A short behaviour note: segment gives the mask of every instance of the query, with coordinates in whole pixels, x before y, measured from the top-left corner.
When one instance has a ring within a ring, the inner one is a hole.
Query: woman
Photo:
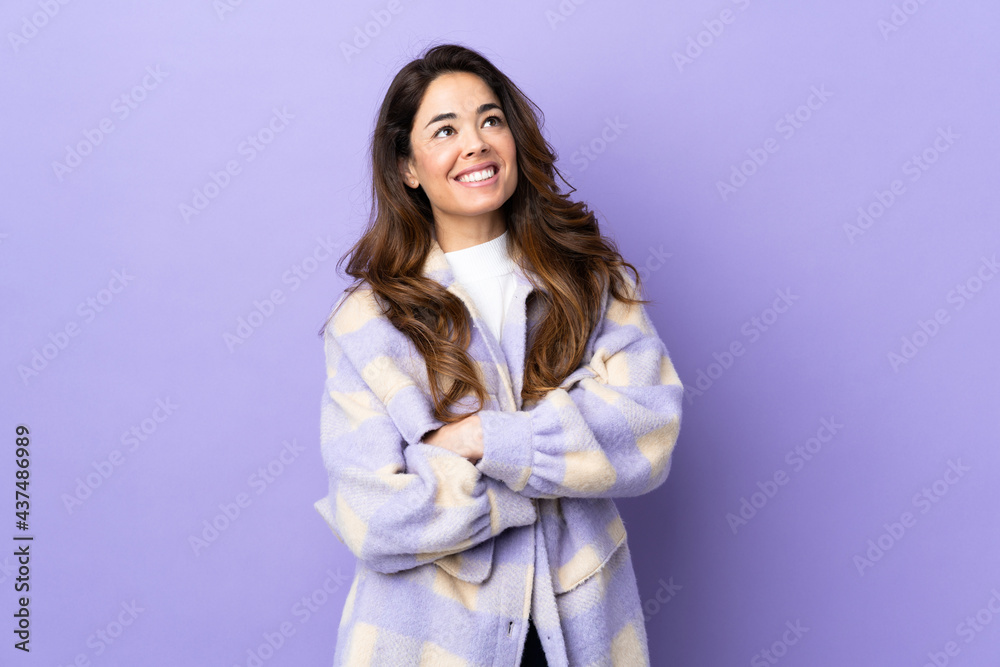
[[[351,250],[347,272],[357,280],[339,300],[323,330],[328,375],[322,403],[321,443],[330,491],[315,507],[359,561],[338,628],[335,665],[638,665],[649,663],[643,616],[625,530],[612,498],[644,494],[664,483],[680,426],[682,385],[639,298],[638,273],[599,232],[596,216],[555,188],[555,155],[541,134],[531,101],[483,56],[459,45],[440,45],[403,67],[391,83],[380,110],[372,142],[373,208],[370,226]]]

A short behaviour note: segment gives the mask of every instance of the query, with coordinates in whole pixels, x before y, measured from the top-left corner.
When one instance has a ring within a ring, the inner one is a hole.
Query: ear
[[[410,164],[408,160],[404,158],[398,158],[398,167],[403,181],[406,186],[415,190],[420,184],[414,185],[417,180],[410,167]]]

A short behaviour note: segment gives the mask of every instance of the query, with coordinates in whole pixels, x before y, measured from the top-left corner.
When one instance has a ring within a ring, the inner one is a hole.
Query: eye
[[[503,120],[500,116],[496,115],[492,115],[487,117],[484,122],[487,122],[495,119],[496,123],[490,127],[499,127],[503,125]],[[436,138],[440,136],[440,133],[446,130],[450,130],[454,133],[454,128],[449,125],[445,125],[438,129],[433,136]]]

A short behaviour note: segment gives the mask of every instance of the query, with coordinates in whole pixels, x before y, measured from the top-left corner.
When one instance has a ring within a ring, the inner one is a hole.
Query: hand
[[[427,434],[422,438],[422,442],[450,450],[466,458],[475,465],[483,454],[483,439],[481,422],[477,413],[456,422],[445,425]]]

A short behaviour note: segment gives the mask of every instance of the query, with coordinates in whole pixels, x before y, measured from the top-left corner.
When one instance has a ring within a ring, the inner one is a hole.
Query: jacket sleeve
[[[448,450],[419,441],[423,434],[444,424],[429,417],[414,418],[408,443],[397,427],[391,412],[399,418],[403,405],[413,406],[416,387],[411,384],[394,391],[388,407],[369,384],[373,371],[380,382],[387,376],[378,369],[395,369],[386,356],[376,354],[361,374],[342,347],[344,343],[328,329],[325,335],[327,377],[321,403],[321,452],[328,474],[329,494],[313,504],[340,541],[371,568],[384,574],[409,569],[471,548],[510,527],[533,524],[537,516],[533,501],[514,492],[498,481],[482,475],[470,461]],[[359,331],[370,342],[373,338],[370,331]]]
[[[520,494],[535,498],[572,497],[624,497],[642,495],[660,486],[668,476],[673,449],[679,434],[683,388],[667,351],[642,305],[629,306],[606,293],[603,315],[588,346],[590,359],[531,407],[513,412],[483,410],[479,412],[483,433],[483,455],[476,465],[484,474],[501,481]],[[635,282],[624,273],[631,294],[635,295]]]

